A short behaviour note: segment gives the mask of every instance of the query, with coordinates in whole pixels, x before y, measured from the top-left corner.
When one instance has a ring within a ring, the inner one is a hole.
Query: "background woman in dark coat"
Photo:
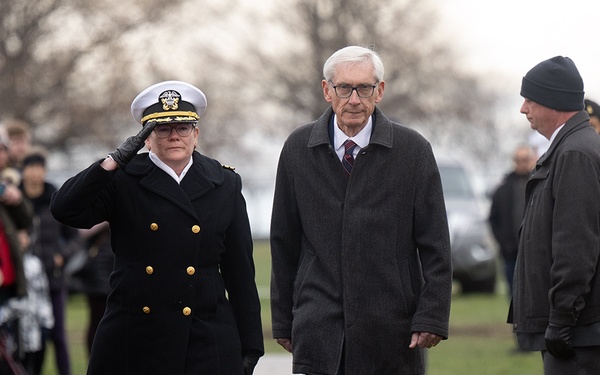
[[[34,210],[34,216],[31,234],[31,241],[32,253],[41,259],[48,279],[50,290],[50,295],[55,323],[49,336],[54,346],[55,359],[56,367],[60,375],[71,375],[70,357],[66,329],[66,306],[68,293],[64,268],[67,260],[79,247],[79,237],[76,229],[60,223],[50,213],[50,202],[52,194],[56,191],[56,187],[50,183],[46,181],[46,166],[45,155],[43,151],[34,149],[22,160],[22,176],[21,187],[25,197],[32,202]],[[41,355],[42,362],[45,356]],[[46,351],[44,345],[42,352]],[[41,362],[37,366],[41,368]]]
[[[89,318],[88,327],[86,335],[88,351],[91,351],[94,336],[98,326],[106,308],[106,300],[111,291],[109,282],[109,278],[113,268],[114,260],[114,255],[110,243],[110,230],[108,222],[103,222],[87,230],[82,230],[81,234],[85,242],[85,249],[87,257],[85,265],[81,271],[77,273],[76,277],[73,281],[77,280],[76,284],[79,291],[85,294],[88,303],[89,313]]]
[[[205,95],[192,85],[177,81],[168,81],[151,86],[140,94],[132,104],[132,115],[144,126],[138,135],[129,138],[116,150],[67,181],[53,197],[52,211],[56,218],[70,225],[87,229],[105,220],[110,223],[111,243],[115,256],[115,266],[110,280],[112,291],[108,299],[106,311],[94,338],[88,369],[89,375],[170,374],[206,374],[217,375],[250,374],[264,350],[258,293],[255,285],[251,235],[244,198],[241,193],[241,178],[232,170],[194,151],[198,137],[197,121],[206,107]],[[151,153],[136,154],[144,143]]]

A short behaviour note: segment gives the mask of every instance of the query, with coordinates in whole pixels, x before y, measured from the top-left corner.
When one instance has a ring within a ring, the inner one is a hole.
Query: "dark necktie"
[[[357,146],[352,140],[348,140],[344,142],[345,151],[344,155],[342,159],[342,164],[344,168],[344,169],[350,176],[353,166],[354,160],[353,153],[353,149]]]

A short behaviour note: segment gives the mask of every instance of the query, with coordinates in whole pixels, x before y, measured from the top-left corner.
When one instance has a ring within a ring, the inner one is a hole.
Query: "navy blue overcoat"
[[[192,166],[179,184],[150,160],[147,153],[138,154],[123,170],[106,172],[97,162],[67,181],[53,197],[51,208],[53,214],[59,221],[75,227],[88,228],[103,221],[110,222],[112,248],[115,253],[115,265],[110,281],[112,291],[108,299],[107,309],[96,334],[89,363],[88,374],[137,374],[176,375],[194,369],[193,373],[212,374],[243,374],[242,354],[249,351],[263,353],[263,340],[260,316],[260,305],[254,277],[251,234],[239,175],[195,151]]]

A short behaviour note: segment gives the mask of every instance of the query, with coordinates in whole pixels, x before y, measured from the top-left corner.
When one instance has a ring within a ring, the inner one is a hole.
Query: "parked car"
[[[487,220],[487,215],[473,188],[473,182],[466,167],[457,160],[438,157],[437,161],[441,176],[447,212],[450,235],[453,266],[453,277],[460,285],[463,293],[483,292],[488,293],[494,293],[497,279],[497,253]]]

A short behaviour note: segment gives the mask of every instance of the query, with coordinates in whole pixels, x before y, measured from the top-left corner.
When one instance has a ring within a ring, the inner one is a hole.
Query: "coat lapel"
[[[223,183],[224,175],[221,167],[217,162],[204,157],[197,152],[193,153],[193,164],[179,185],[173,178],[156,166],[147,158],[144,163],[128,166],[129,173],[142,175],[139,183],[143,187],[154,193],[167,199],[191,215],[197,218],[197,214],[194,209],[193,201],[206,194],[217,186]]]
[[[332,172],[325,175],[326,177],[331,179],[328,184],[335,187],[340,196],[344,196],[347,188],[348,180],[340,161],[331,143],[329,131],[329,124],[334,112],[330,106],[325,112],[314,124],[308,140],[308,147],[316,150],[324,148],[329,152],[318,152],[319,163],[323,169]],[[376,106],[373,121],[373,129],[368,148],[372,145],[377,145],[389,148],[393,146],[392,123]]]
[[[173,204],[187,212],[192,216],[197,217],[189,198],[180,185],[171,177],[166,173],[156,166],[150,172],[140,180],[140,185],[150,191],[171,201]]]
[[[373,129],[369,145],[377,144],[378,145],[389,148],[392,148],[393,144],[393,137],[392,124],[390,120],[376,107],[375,109],[373,123]]]
[[[316,156],[315,162],[318,163],[323,170],[329,172],[322,175],[329,180],[324,183],[329,186],[334,187],[338,196],[344,197],[346,188],[348,182],[348,178],[346,173],[343,169],[342,165],[330,141],[329,134],[329,124],[330,120],[333,115],[333,111],[330,106],[319,119],[314,122],[312,128],[308,141],[307,146]]]
[[[540,157],[536,164],[538,168],[548,159],[549,159],[555,150],[562,141],[571,133],[585,126],[587,121],[589,121],[589,116],[586,111],[582,110],[567,121],[562,129],[558,133],[546,152]]]
[[[222,184],[224,180],[223,166],[213,161],[206,160],[206,158],[200,157],[195,157],[194,162],[187,174],[181,182],[181,186],[191,201],[193,201],[204,195],[209,191]]]

